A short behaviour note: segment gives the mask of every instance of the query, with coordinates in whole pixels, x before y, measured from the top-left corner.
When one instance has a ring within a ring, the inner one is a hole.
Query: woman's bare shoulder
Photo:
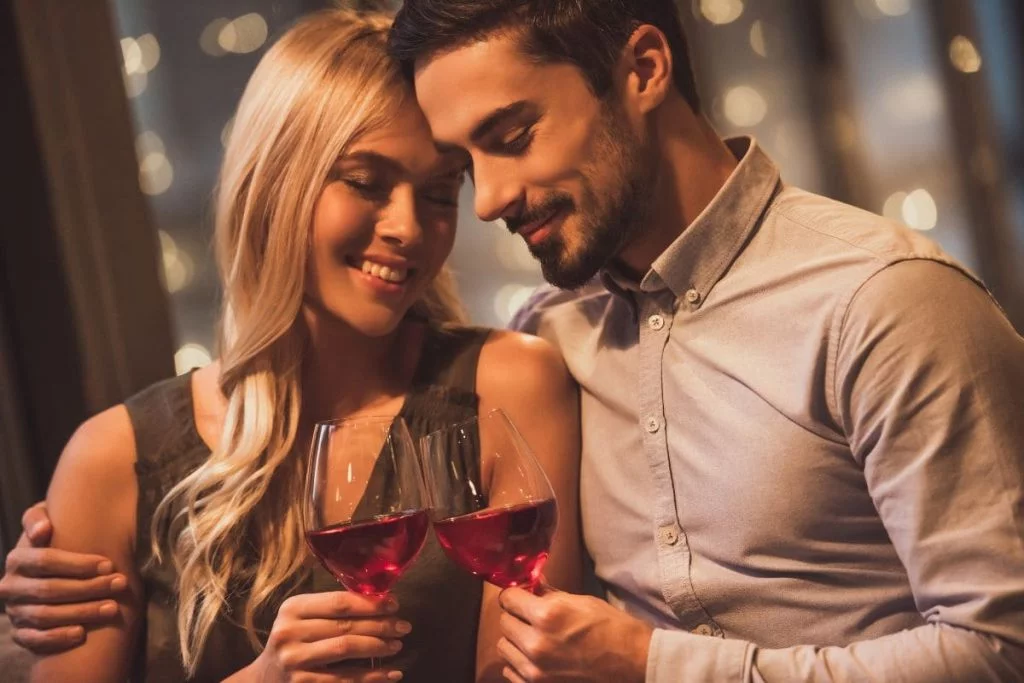
[[[511,391],[516,393],[551,392],[561,393],[573,389],[573,383],[560,353],[555,347],[545,340],[531,335],[505,330],[494,330],[488,337],[481,351],[478,373],[478,387],[482,394],[492,388],[497,388],[500,392]]]

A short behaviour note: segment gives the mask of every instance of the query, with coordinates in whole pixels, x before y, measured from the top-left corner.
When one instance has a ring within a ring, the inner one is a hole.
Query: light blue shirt
[[[610,272],[578,293],[541,288],[513,325],[546,338],[560,349],[582,392],[583,455],[580,490],[584,539],[610,602],[655,624],[646,677],[652,683],[792,681],[980,682],[1024,681],[1024,342],[980,283],[924,236],[869,213],[783,185],[773,163],[750,138],[728,141],[741,164],[711,204],[656,261],[639,284]]]

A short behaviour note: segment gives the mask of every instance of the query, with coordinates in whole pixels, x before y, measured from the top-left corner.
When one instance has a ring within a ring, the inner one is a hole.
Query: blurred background
[[[301,15],[330,4],[320,0],[74,0],[15,0],[0,10],[4,120],[10,123],[4,197],[8,210],[0,248],[0,553],[16,538],[19,514],[42,495],[59,452],[78,422],[158,379],[210,361],[219,297],[210,246],[213,185],[235,107],[250,73],[269,44]],[[779,164],[786,181],[896,219],[932,237],[983,277],[1018,329],[1024,327],[1024,85],[1024,4],[1011,0],[679,0],[709,116],[722,134],[754,134]],[[452,263],[475,323],[503,326],[542,278],[521,241],[474,219],[468,186]],[[355,3],[356,7],[397,6],[398,2]]]

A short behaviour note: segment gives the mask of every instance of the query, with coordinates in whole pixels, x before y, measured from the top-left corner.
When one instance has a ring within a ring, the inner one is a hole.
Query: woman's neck
[[[305,310],[309,339],[303,363],[302,393],[303,399],[302,421],[309,424],[322,420],[339,418],[362,412],[376,412],[381,415],[397,411],[402,397],[408,392],[419,354],[421,327],[415,323],[403,322],[391,333],[383,337],[368,337],[345,323],[322,312]]]

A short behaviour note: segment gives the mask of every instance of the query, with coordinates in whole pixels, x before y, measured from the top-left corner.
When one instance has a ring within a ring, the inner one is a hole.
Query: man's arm
[[[801,646],[766,650],[751,643],[708,638],[685,633],[657,631],[652,639],[647,680],[656,683],[711,680],[741,683],[795,681],[881,681],[903,683],[1018,681],[1024,679],[1024,344],[983,288],[955,269],[931,261],[909,261],[887,267],[861,287],[842,316],[835,341],[834,404],[856,460],[863,467],[868,489],[909,577],[915,601],[928,625],[844,647]]]

